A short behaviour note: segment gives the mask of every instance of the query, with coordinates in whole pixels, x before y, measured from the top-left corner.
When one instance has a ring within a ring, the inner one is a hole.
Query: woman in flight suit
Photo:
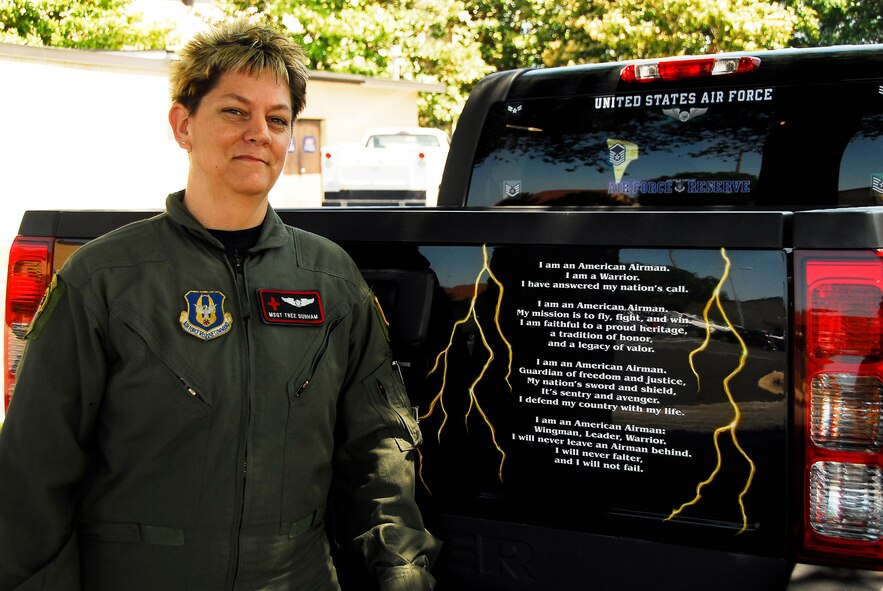
[[[296,116],[304,108],[306,77],[301,50],[279,33],[239,20],[197,36],[172,64],[170,124],[180,146],[189,152],[190,168],[185,190],[167,197],[165,213],[117,230],[82,247],[58,273],[29,332],[27,348],[0,441],[0,590],[335,590],[339,588],[322,521],[332,479],[345,494],[361,533],[354,542],[383,590],[429,590],[434,584],[428,568],[439,544],[425,529],[415,502],[413,454],[420,436],[370,292],[350,258],[331,242],[284,224],[268,204],[268,194],[282,170]]]

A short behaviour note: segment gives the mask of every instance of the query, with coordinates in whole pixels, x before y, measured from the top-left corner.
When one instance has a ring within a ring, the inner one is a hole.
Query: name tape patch
[[[319,292],[315,291],[298,291],[259,289],[258,294],[263,322],[268,324],[291,325],[321,325],[325,319],[324,310]]]

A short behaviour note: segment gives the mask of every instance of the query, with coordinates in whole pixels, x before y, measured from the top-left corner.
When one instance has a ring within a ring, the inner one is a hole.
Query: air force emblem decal
[[[216,291],[189,291],[183,297],[187,303],[187,309],[181,312],[179,320],[184,331],[193,336],[207,341],[216,338],[225,334],[231,329],[233,320],[232,315],[224,310],[224,304],[226,297],[223,293]]]

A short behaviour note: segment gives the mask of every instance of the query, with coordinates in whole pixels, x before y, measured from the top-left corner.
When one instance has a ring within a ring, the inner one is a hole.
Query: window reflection
[[[492,108],[477,149],[468,199],[471,205],[734,206],[802,206],[867,205],[883,203],[882,117],[873,96],[864,87],[849,94],[856,98],[850,109],[832,114],[827,106],[833,92],[843,96],[844,86],[809,88],[802,87],[768,89],[775,100],[746,104],[715,104],[699,107],[645,107],[596,110],[592,96],[525,100],[497,104]]]

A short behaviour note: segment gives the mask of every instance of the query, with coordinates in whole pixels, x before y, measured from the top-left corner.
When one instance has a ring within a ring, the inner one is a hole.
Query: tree
[[[481,49],[483,59],[497,70],[503,70],[544,65],[543,53],[549,43],[568,36],[567,23],[564,14],[563,3],[557,0],[468,0],[467,7],[476,26],[477,39]]]
[[[551,41],[543,52],[543,62],[548,65],[555,65],[676,55],[717,53],[723,51],[769,49],[787,47],[796,34],[817,28],[813,11],[803,11],[774,2],[759,2],[752,0],[622,0],[615,3],[602,0],[566,0],[565,9],[559,12],[562,23],[560,28],[570,32],[569,36]]]
[[[282,27],[305,49],[311,69],[391,78],[394,69],[401,78],[424,82],[443,82],[448,90],[443,94],[424,93],[420,99],[420,124],[448,129],[461,109],[469,89],[492,69],[482,59],[472,26],[471,18],[462,0],[254,0],[226,0],[218,3],[228,15],[250,15]]]
[[[805,0],[791,0],[789,7],[778,2],[757,2],[749,0],[625,0],[614,2],[607,0],[468,0],[468,8],[477,24],[484,59],[496,69],[537,66],[554,66],[644,57],[693,53],[711,53],[726,50],[778,48],[793,45],[795,39],[817,37],[818,25],[816,11],[805,4]],[[806,0],[818,2],[845,2],[849,0]]]
[[[860,44],[879,43],[883,42],[883,0],[806,0],[808,7],[819,14],[819,28],[817,38],[809,38],[805,40],[806,44],[825,46],[844,44]]]
[[[45,46],[87,49],[129,49],[133,50],[162,49],[166,48],[166,39],[171,30],[170,26],[157,26],[147,27],[141,24],[139,15],[128,14],[131,0],[0,0],[0,42]]]

